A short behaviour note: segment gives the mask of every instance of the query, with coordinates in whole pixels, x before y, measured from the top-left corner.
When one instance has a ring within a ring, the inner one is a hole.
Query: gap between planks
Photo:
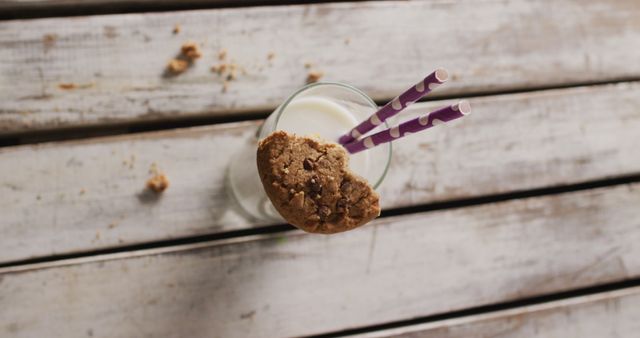
[[[5,147],[72,140],[89,139],[98,137],[113,136],[185,128],[198,127],[211,125],[244,121],[254,121],[264,119],[277,108],[275,106],[266,110],[246,111],[241,114],[235,113],[207,116],[180,117],[176,119],[171,118],[147,121],[133,121],[116,124],[105,123],[100,125],[81,127],[70,127],[54,129],[46,129],[30,131],[19,131],[0,134],[0,148]],[[502,95],[523,94],[584,87],[584,88],[601,86],[605,85],[628,84],[632,85],[640,83],[640,78],[629,77],[602,81],[579,82],[557,85],[535,86],[524,88],[516,88],[498,91],[472,91],[457,95],[426,96],[415,103],[460,99],[470,99]],[[379,106],[386,104],[391,98],[375,100]]]
[[[544,312],[561,312],[565,315],[574,308],[612,301],[632,297],[640,299],[640,278],[628,281],[613,283],[526,299],[506,303],[491,305],[422,318],[418,318],[394,323],[319,335],[309,336],[315,338],[345,337],[354,338],[371,338],[400,337],[412,338],[425,337],[444,337],[442,329],[448,334],[451,328],[463,326],[473,326],[484,322],[508,320],[517,318],[524,319],[529,315]],[[566,325],[581,325],[575,319],[568,316]],[[462,337],[454,333],[445,337]],[[616,306],[604,305],[607,307],[616,308]],[[513,333],[518,329],[507,332]],[[594,336],[599,338],[604,336]],[[512,337],[521,337],[517,335]]]
[[[6,272],[14,272],[75,264],[91,261],[109,260],[190,250],[219,244],[224,245],[248,241],[261,240],[280,236],[298,229],[288,224],[272,225],[200,236],[194,236],[177,239],[123,246],[106,249],[51,256],[0,263],[0,274]],[[477,206],[514,200],[570,193],[581,191],[636,183],[640,183],[640,172],[638,174],[606,179],[552,187],[547,187],[522,191],[516,191],[502,194],[481,196],[467,199],[445,201],[436,203],[384,210],[378,219],[419,213],[423,213]]]
[[[39,18],[64,17],[115,14],[123,14],[143,12],[147,13],[190,10],[233,8],[263,6],[282,6],[327,3],[377,1],[383,0],[154,0],[23,0],[1,0],[0,5],[0,20],[34,19]]]

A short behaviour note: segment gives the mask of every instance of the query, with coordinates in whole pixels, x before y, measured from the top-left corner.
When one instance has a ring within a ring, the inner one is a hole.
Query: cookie
[[[329,234],[350,230],[360,226],[375,218],[380,214],[379,197],[366,180],[351,172],[348,167],[348,154],[342,146],[306,137],[301,137],[281,131],[276,131],[261,141],[258,146],[257,157],[257,166],[264,189],[278,212],[290,223],[307,232]]]

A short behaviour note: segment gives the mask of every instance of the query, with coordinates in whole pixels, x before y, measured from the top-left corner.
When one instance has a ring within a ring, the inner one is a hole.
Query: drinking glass
[[[304,126],[304,130],[309,130],[318,136],[331,141],[337,141],[337,137],[347,132],[360,122],[370,117],[378,108],[374,101],[364,93],[356,88],[346,84],[334,82],[320,82],[304,86],[289,97],[273,112],[269,116],[258,129],[254,137],[247,141],[235,154],[231,160],[227,173],[227,182],[230,194],[244,212],[256,219],[274,221],[284,221],[271,203],[264,191],[257,169],[256,159],[258,142],[276,130],[292,131],[284,127],[287,113],[295,109],[297,103],[317,98],[335,105],[342,111],[352,115],[353,125],[315,131],[312,123]],[[390,161],[392,150],[391,143],[386,143],[373,148],[350,156],[350,162],[366,163],[364,170],[360,167],[358,174],[366,179],[375,189],[381,184],[387,172]],[[319,111],[314,113],[320,114],[323,112]]]

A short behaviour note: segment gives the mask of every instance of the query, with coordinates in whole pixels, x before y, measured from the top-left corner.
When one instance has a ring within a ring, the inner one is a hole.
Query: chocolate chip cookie
[[[380,214],[379,197],[366,180],[351,172],[348,167],[348,154],[342,146],[306,137],[301,137],[281,131],[276,131],[261,141],[258,146],[257,159],[258,170],[266,193],[279,213],[290,223],[307,232],[328,234],[346,231],[365,224]]]

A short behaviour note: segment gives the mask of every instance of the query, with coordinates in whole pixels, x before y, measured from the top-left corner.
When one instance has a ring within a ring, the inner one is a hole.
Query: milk
[[[339,137],[353,128],[360,122],[356,118],[349,110],[333,101],[322,97],[304,97],[290,103],[282,113],[277,123],[276,130],[281,130],[301,136],[319,137],[324,140],[336,142]],[[359,175],[367,179],[371,182],[375,183],[376,177],[368,177],[369,172],[369,156],[368,152],[362,152],[350,156],[349,163],[350,169]]]

